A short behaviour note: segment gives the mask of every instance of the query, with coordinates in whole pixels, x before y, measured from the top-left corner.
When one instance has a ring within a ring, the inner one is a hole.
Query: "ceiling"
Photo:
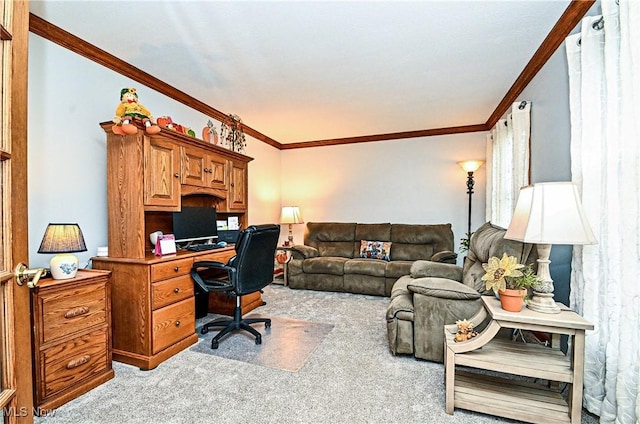
[[[226,114],[237,114],[252,128],[281,143],[288,143],[481,124],[486,122],[570,3],[566,0],[474,1],[320,1],[90,1],[32,0],[30,8],[32,13]]]

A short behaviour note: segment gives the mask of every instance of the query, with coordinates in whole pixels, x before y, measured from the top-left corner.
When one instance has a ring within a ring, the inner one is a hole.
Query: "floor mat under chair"
[[[198,319],[196,323],[196,330],[200,341],[189,349],[192,351],[202,353],[281,370],[295,372],[300,370],[323,340],[334,329],[334,324],[325,324],[287,318],[271,317],[271,327],[266,329],[264,323],[257,323],[252,326],[262,334],[262,344],[256,346],[254,336],[244,331],[235,331],[222,338],[217,349],[211,349],[211,339],[219,332],[219,328],[212,329],[205,335],[200,334],[200,329],[204,323],[211,321],[219,316],[209,314],[208,317]],[[261,317],[261,315],[251,314],[244,318]]]

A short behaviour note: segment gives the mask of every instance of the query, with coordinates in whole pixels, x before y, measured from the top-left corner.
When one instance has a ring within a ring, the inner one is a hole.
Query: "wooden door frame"
[[[22,262],[29,265],[28,236],[27,164],[28,104],[28,50],[29,0],[13,1],[12,74],[11,122],[12,142],[11,165],[11,224],[13,265]],[[30,311],[30,290],[25,286],[15,288],[13,303],[16,329],[15,336],[15,355],[16,365],[15,374],[17,383],[16,404],[18,408],[24,408],[16,416],[18,423],[33,423],[33,392]]]

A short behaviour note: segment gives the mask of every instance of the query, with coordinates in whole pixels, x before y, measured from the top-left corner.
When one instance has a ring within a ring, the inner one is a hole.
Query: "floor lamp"
[[[474,183],[474,172],[477,171],[484,162],[485,161],[479,160],[468,160],[464,161],[458,162],[462,169],[467,172],[467,183],[468,205],[468,221],[467,240],[469,240],[471,236],[471,222],[472,200],[473,191]]]
[[[559,313],[560,309],[554,301],[554,288],[549,269],[550,257],[551,244],[579,245],[596,244],[597,242],[583,211],[577,187],[572,182],[554,182],[550,183],[540,183],[524,187],[520,191],[513,216],[504,238],[523,242],[536,244],[538,255],[538,266],[537,275],[543,283],[533,288],[533,296],[527,307],[535,311],[545,313]]]

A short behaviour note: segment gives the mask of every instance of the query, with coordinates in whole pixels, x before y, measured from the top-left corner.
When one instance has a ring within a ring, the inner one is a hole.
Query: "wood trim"
[[[419,130],[391,133],[342,138],[310,141],[282,144],[281,150],[311,147],[327,146],[358,143],[401,139],[442,135],[487,131],[488,130],[485,124],[472,125]]]
[[[48,22],[30,12],[29,17],[29,31],[61,46],[77,54],[95,62],[124,76],[134,80],[187,106],[219,121],[224,122],[228,120],[228,115],[198,100],[153,76],[68,32]],[[282,144],[243,123],[242,128],[246,134],[274,147],[281,149]]]
[[[513,84],[487,121],[486,125],[490,130],[496,123],[507,111],[511,105],[532,80],[570,33],[576,26],[595,2],[595,0],[572,0],[570,4],[526,66]]]
[[[565,11],[486,122],[481,124],[370,135],[288,143],[283,144],[242,123],[243,129],[246,134],[280,150],[359,143],[475,132],[489,131],[517,98],[558,48],[566,37],[580,21],[595,2],[595,0],[572,0]],[[30,14],[29,31],[138,82],[167,96],[193,109],[201,112],[221,122],[227,119],[226,114],[196,99],[143,71],[46,21],[34,14]]]

